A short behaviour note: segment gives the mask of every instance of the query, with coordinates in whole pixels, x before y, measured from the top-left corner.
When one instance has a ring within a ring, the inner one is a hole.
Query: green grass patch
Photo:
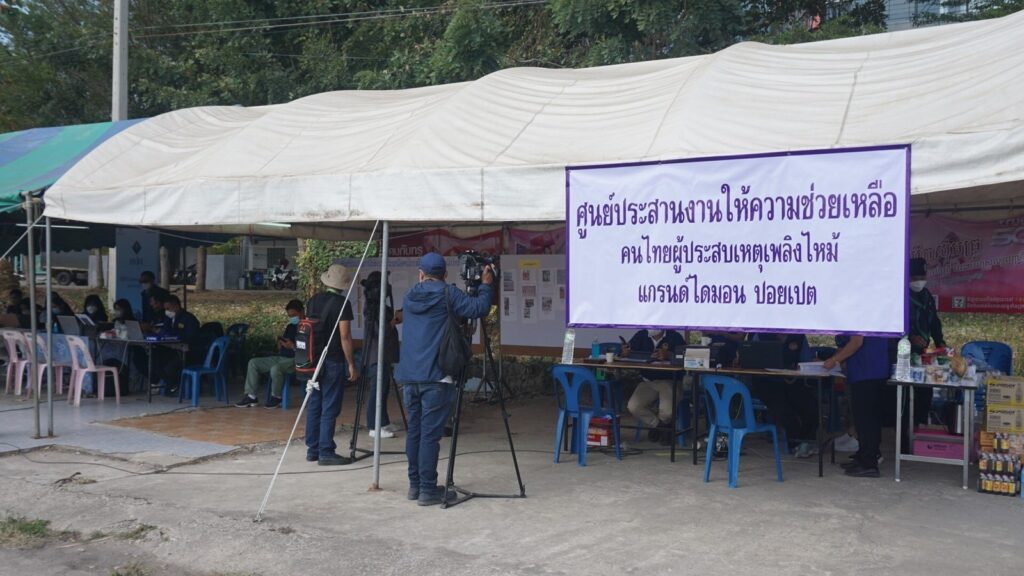
[[[132,541],[143,539],[150,531],[156,530],[156,526],[145,524],[140,524],[131,530],[116,534],[118,539]]]
[[[9,548],[33,548],[42,546],[51,534],[49,527],[49,521],[37,519],[33,520],[22,517],[6,516],[0,523],[0,547]]]

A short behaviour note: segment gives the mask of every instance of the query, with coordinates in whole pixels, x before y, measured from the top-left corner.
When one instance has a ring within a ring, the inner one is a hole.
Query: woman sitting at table
[[[668,445],[673,441],[669,433],[662,434],[658,428],[670,428],[674,409],[672,405],[672,393],[673,383],[671,379],[666,380],[664,373],[640,370],[642,380],[628,401],[627,408],[629,412],[649,428],[648,435],[649,441]],[[675,348],[686,344],[685,336],[673,330],[651,329],[641,329],[635,333],[628,343],[623,346],[622,355],[627,356],[636,353],[649,353],[653,359],[667,360]]]
[[[109,319],[102,301],[98,295],[94,294],[90,294],[85,298],[84,305],[83,314],[90,318],[95,325],[107,323]]]

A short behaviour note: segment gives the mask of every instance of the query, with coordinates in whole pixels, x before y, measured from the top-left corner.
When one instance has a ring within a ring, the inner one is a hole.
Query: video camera
[[[380,271],[373,271],[366,278],[360,281],[360,285],[362,286],[365,303],[365,314],[368,318],[376,320],[379,309],[380,300],[383,290]],[[392,297],[390,281],[387,285],[386,297],[390,306]],[[389,271],[388,276],[391,276]]]
[[[490,266],[492,271],[495,282],[499,279],[500,274],[498,265],[500,257],[487,255],[470,249],[459,256],[460,268],[460,276],[468,288],[473,289],[479,286],[482,282],[483,273],[486,266]]]

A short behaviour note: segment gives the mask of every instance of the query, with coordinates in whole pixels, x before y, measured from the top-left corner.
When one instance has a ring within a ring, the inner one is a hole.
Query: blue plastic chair
[[[200,388],[203,376],[213,376],[215,397],[219,401],[229,402],[226,377],[226,364],[227,348],[229,344],[229,338],[225,336],[216,339],[212,344],[207,354],[204,365],[188,367],[182,371],[178,402],[180,403],[186,396],[190,395],[193,407],[197,407]]]
[[[586,466],[587,434],[590,422],[594,418],[610,418],[612,422],[613,439],[616,458],[621,461],[621,445],[619,416],[614,407],[610,388],[600,386],[591,370],[585,367],[560,365],[552,367],[552,372],[556,385],[559,413],[556,425],[556,433],[554,449],[554,463],[559,462],[563,438],[567,425],[571,424],[573,428],[570,451],[578,454],[578,466]],[[581,400],[584,391],[588,391],[591,399],[591,405],[582,405]],[[558,384],[562,390],[559,395]]]
[[[1008,345],[1004,343],[991,341],[973,341],[964,345],[961,350],[961,355],[964,357],[982,361],[990,367],[999,371],[1007,375],[1012,375],[1012,348]]]
[[[728,464],[729,488],[736,488],[739,470],[739,462],[743,439],[746,435],[758,433],[771,433],[778,482],[783,480],[778,435],[776,425],[770,424],[758,423],[754,416],[753,404],[748,388],[740,381],[732,377],[717,375],[702,375],[702,383],[705,391],[710,422],[704,476],[704,483],[709,482],[713,447],[718,433],[725,433],[728,438]],[[739,414],[733,418],[730,408],[737,397],[740,401]]]

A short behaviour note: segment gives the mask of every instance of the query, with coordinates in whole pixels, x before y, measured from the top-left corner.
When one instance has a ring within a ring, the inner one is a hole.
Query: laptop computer
[[[81,328],[78,319],[74,316],[61,315],[57,317],[58,323],[61,329],[61,332],[66,335],[77,336],[81,336]]]
[[[785,367],[784,356],[784,341],[743,341],[739,347],[739,360],[741,368],[754,369],[781,369]]]
[[[145,336],[138,321],[130,320],[125,321],[126,336],[124,337],[128,340],[140,341],[145,340]]]

